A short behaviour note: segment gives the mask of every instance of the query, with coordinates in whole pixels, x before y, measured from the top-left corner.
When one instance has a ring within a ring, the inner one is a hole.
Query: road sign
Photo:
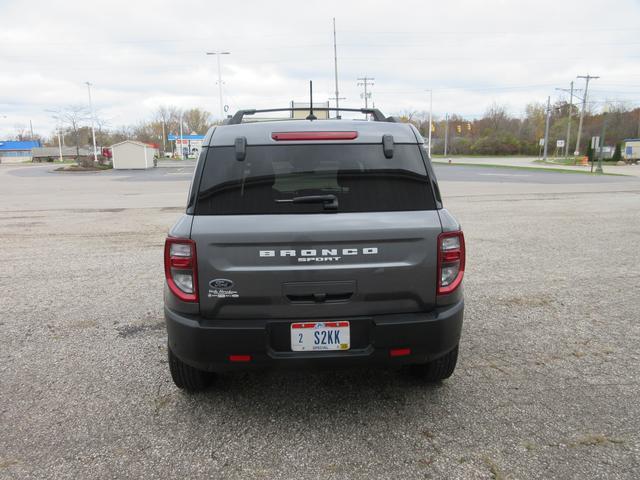
[[[594,149],[599,147],[600,141],[600,137],[598,136],[593,136],[591,140],[591,147]]]
[[[563,148],[565,145],[565,140],[557,140],[556,145],[557,148]]]
[[[545,140],[544,142],[544,138],[540,138],[542,139],[539,139],[539,146],[544,146]]]

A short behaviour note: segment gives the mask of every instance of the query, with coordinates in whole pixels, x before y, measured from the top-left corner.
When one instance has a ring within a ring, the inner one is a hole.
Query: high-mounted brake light
[[[165,240],[164,260],[166,281],[169,288],[172,293],[181,300],[187,302],[198,302],[197,267],[196,246],[194,240],[169,237]]]
[[[271,134],[272,139],[276,141],[301,141],[308,140],[306,141],[315,140],[323,141],[340,140],[352,140],[358,138],[358,133],[355,131],[302,131],[300,132],[275,132]]]
[[[457,231],[455,232],[446,232],[439,235],[438,240],[438,259],[437,270],[438,274],[437,283],[437,295],[442,295],[449,294],[456,290],[462,282],[465,266],[465,245],[463,231]]]

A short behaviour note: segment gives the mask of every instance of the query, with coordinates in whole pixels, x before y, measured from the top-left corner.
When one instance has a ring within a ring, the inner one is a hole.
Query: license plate
[[[350,347],[350,327],[348,321],[334,321],[332,322],[311,322],[295,323],[291,324],[291,347],[292,351],[315,351],[348,350]]]

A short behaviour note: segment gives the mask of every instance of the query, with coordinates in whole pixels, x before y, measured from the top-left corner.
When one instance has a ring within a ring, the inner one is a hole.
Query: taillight
[[[165,275],[168,286],[172,293],[181,300],[187,302],[198,302],[197,269],[196,246],[194,240],[168,237],[165,243],[164,259],[165,269]]]
[[[454,232],[448,232],[440,234],[438,238],[438,265],[437,270],[438,274],[437,293],[439,295],[450,294],[458,288],[462,281],[464,275],[465,263],[465,249],[464,236],[461,230]]]

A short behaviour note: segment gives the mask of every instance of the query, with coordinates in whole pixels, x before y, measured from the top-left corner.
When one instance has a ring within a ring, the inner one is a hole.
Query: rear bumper
[[[296,321],[307,321],[311,319],[288,319],[284,320],[264,319],[206,319],[196,316],[178,313],[165,307],[165,316],[170,347],[174,354],[184,362],[198,369],[210,371],[222,371],[260,367],[302,367],[316,365],[334,366],[343,365],[366,365],[370,364],[397,365],[427,362],[446,354],[458,344],[462,328],[464,304],[462,300],[457,303],[428,312],[344,318],[338,320],[350,320],[352,328],[351,350],[347,351],[321,352],[291,352],[290,347],[290,324]],[[389,351],[396,348],[410,348],[410,355],[399,357],[391,357]],[[247,355],[252,358],[249,362],[230,362],[229,355]],[[317,319],[325,322],[333,319]]]

